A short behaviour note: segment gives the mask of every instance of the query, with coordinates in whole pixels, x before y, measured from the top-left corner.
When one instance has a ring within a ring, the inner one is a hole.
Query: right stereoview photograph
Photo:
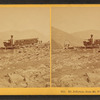
[[[100,87],[100,7],[56,7],[55,9],[55,7],[51,9],[51,22],[52,26],[51,31],[51,55],[52,75],[51,73],[52,79],[52,87]]]

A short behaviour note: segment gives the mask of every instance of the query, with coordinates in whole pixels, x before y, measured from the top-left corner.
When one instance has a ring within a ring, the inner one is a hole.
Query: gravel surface
[[[45,44],[47,45],[44,45],[36,47],[24,47],[19,49],[11,50],[6,50],[2,52],[4,53],[1,53],[0,60],[0,88],[14,87],[15,88],[20,87],[18,88],[23,87],[25,88],[30,87],[49,87],[50,85],[50,55],[49,44]]]
[[[72,49],[63,50],[57,49],[59,50],[53,50],[52,53],[52,87],[100,87],[100,75],[99,77],[100,73],[100,52],[99,54],[98,49],[79,49],[73,50],[75,49],[70,50]]]

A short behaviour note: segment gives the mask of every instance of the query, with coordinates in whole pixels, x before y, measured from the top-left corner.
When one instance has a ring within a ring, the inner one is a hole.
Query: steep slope
[[[57,49],[62,48],[62,46],[54,40],[52,38],[51,42],[52,46],[51,48],[53,49]]]
[[[55,43],[56,42],[56,44],[58,44],[61,45],[62,48],[66,42],[69,42],[72,46],[81,46],[82,45],[82,42],[81,39],[78,38],[71,35],[66,32],[65,32],[56,28],[52,27],[51,32],[52,34],[51,34],[51,37],[52,37],[52,46],[56,46],[54,45]],[[55,48],[55,47],[52,47],[52,48]],[[55,40],[53,41],[53,40]],[[54,41],[56,41],[54,42]]]

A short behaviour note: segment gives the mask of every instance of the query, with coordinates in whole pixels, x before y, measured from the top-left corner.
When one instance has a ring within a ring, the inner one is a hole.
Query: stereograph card
[[[37,4],[18,4],[8,5],[2,4],[4,5],[0,5],[0,91],[0,95],[99,95],[100,93],[100,75],[99,77],[100,71],[100,4],[41,4],[43,5]]]

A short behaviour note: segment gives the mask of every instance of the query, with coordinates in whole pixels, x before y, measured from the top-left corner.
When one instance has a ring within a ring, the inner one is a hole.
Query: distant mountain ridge
[[[86,39],[90,38],[91,33],[92,34],[94,39],[100,39],[100,30],[85,30],[87,31],[83,31],[71,33],[72,36],[77,37],[83,40]]]
[[[6,40],[9,40],[11,35],[13,35],[14,40],[23,39],[34,38],[38,38],[38,39],[43,41],[44,42],[50,41],[48,40],[51,38],[44,38],[45,36],[41,33],[37,32],[39,31],[32,30],[18,31],[14,31],[16,30],[12,31],[0,32],[1,36],[0,37],[0,47],[3,46],[3,42]],[[49,36],[48,35],[48,37],[49,37]]]
[[[96,39],[100,39],[100,30],[89,30],[77,32],[72,33],[68,33],[54,27],[52,27],[52,42],[53,48],[58,48],[58,46],[57,47],[54,45],[58,44],[57,45],[61,45],[60,48],[63,48],[64,44],[64,43],[68,43],[72,45],[73,46],[83,46],[83,42],[85,39],[89,39],[91,34],[93,35],[93,39],[95,40]]]

